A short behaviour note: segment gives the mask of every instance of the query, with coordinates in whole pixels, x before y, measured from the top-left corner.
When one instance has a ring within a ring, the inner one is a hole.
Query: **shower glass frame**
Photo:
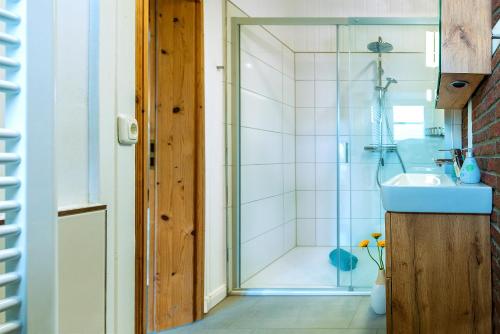
[[[396,25],[407,26],[430,25],[440,25],[440,20],[436,17],[425,17],[421,18],[413,17],[389,17],[385,18],[367,17],[333,18],[325,17],[232,17],[231,22],[231,39],[232,43],[231,58],[231,79],[232,83],[231,92],[231,118],[232,122],[231,133],[226,134],[226,138],[231,138],[231,161],[226,157],[227,162],[231,165],[231,175],[226,175],[227,182],[232,185],[230,196],[232,201],[232,215],[227,214],[228,248],[227,257],[228,281],[229,293],[235,295],[363,295],[369,292],[364,290],[354,290],[350,287],[339,286],[340,270],[337,270],[337,287],[331,288],[241,288],[240,270],[241,242],[240,234],[241,212],[241,111],[240,96],[241,92],[240,61],[240,36],[241,26],[336,26],[336,55],[337,59],[336,70],[336,89],[337,149],[337,185],[339,185],[339,171],[340,119],[341,109],[339,67],[340,63],[339,59],[340,27],[347,27],[357,25]],[[339,238],[340,197],[339,193],[340,187],[337,187],[337,238]],[[226,148],[230,145],[226,142]]]

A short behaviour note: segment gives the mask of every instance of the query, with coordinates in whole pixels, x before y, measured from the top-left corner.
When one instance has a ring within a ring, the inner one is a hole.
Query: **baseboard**
[[[205,295],[204,306],[204,312],[206,313],[215,306],[223,300],[227,295],[227,285],[223,284],[211,292],[206,296]]]

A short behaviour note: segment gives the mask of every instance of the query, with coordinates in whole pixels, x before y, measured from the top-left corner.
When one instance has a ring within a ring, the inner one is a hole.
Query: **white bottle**
[[[481,173],[476,160],[473,156],[472,149],[468,148],[467,151],[467,156],[464,162],[460,172],[460,179],[462,183],[469,184],[476,184],[480,182]]]

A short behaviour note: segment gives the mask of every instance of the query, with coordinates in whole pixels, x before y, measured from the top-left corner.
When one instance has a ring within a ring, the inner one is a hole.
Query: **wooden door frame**
[[[147,224],[149,153],[150,148],[148,132],[149,118],[148,108],[152,102],[150,98],[153,87],[148,72],[150,55],[149,42],[149,31],[155,27],[155,21],[151,14],[156,11],[150,6],[155,6],[157,0],[136,0],[136,117],[139,128],[139,139],[137,144],[135,158],[136,173],[135,228],[136,252],[135,261],[135,334],[143,334],[147,332],[147,260]],[[198,51],[196,62],[196,91],[193,97],[196,101],[199,115],[196,127],[196,148],[195,167],[196,179],[195,186],[196,190],[195,237],[194,303],[193,318],[198,321],[204,317],[204,296],[205,218],[205,162],[204,75],[203,0],[194,0],[198,5],[196,17],[196,37],[195,46]],[[165,0],[169,1],[194,1],[192,0]]]

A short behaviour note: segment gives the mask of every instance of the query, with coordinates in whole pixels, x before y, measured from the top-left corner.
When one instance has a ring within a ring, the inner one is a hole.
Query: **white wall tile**
[[[343,190],[349,190],[351,187],[351,176],[350,178],[351,163],[340,163],[339,166],[340,178],[339,176],[340,182],[340,189]]]
[[[283,133],[291,134],[295,134],[295,108],[287,105],[283,105],[283,122],[282,129]]]
[[[453,148],[462,148],[462,127],[460,124],[457,124],[453,125]]]
[[[258,58],[269,65],[282,72],[283,65],[282,52],[282,44],[273,36],[259,26],[251,26],[247,25],[241,27],[240,45],[241,49]]]
[[[316,232],[315,219],[297,219],[297,246],[316,246]]]
[[[271,99],[244,89],[241,89],[241,126],[278,132],[281,132],[282,128],[282,104],[276,101]]]
[[[337,140],[336,136],[316,136],[316,162],[329,163],[336,162],[337,158]]]
[[[296,218],[296,195],[295,191],[293,191],[284,194],[284,220],[285,222],[289,222],[291,220],[295,220]]]
[[[282,47],[283,59],[283,73],[290,78],[294,79],[295,77],[295,56],[294,52],[289,49],[288,47],[284,46]]]
[[[336,106],[336,81],[315,81],[315,107],[320,108],[332,108]]]
[[[285,252],[297,246],[297,236],[296,234],[297,230],[297,225],[296,220],[294,220],[289,222],[284,225],[284,250]]]
[[[457,125],[461,125],[462,123],[462,110],[454,110],[453,113],[453,124]]]
[[[256,58],[243,51],[241,53],[241,85],[242,87],[278,101],[282,101],[283,91],[282,86],[282,81],[283,81],[281,72],[268,65]]]
[[[351,216],[351,194],[353,194],[349,191],[340,191],[339,208],[340,219],[349,219]]]
[[[315,120],[316,126],[315,124],[316,135],[337,135],[337,113],[335,108],[315,108]]]
[[[250,165],[241,167],[241,199],[242,203],[245,203],[263,198],[277,195],[283,192],[283,183],[282,166],[279,164],[275,164],[271,165]]]
[[[284,164],[283,166],[284,180],[284,191],[285,193],[293,191],[295,191],[296,187],[296,186],[295,163],[292,163],[288,164]]]
[[[290,163],[295,162],[296,158],[295,145],[296,138],[294,135],[284,134],[283,137],[283,162],[286,163]]]
[[[287,104],[289,106],[295,106],[296,102],[295,101],[296,98],[295,93],[295,81],[287,76],[283,76],[283,103]]]
[[[340,231],[339,238],[340,247],[345,248],[350,248],[351,246],[351,220],[349,219],[340,219],[339,226],[339,233]],[[354,248],[358,244],[353,243]]]
[[[296,136],[296,162],[315,162],[315,136]]]
[[[352,178],[351,189],[354,190],[377,190],[378,188],[376,180],[377,180],[377,168],[378,164],[374,163],[368,164],[351,163],[351,174]]]
[[[359,135],[370,136],[372,133],[372,128],[375,121],[375,115],[376,109],[372,108],[349,108],[350,116],[350,121],[347,126],[350,126],[350,130],[352,135]]]
[[[297,191],[297,218],[315,218],[315,191]]]
[[[316,191],[316,218],[337,218],[337,191]]]
[[[351,216],[353,218],[370,218],[379,219],[381,211],[381,204],[380,195],[379,191],[352,191],[352,197],[351,207],[352,205]]]
[[[336,65],[336,53],[315,53],[315,80],[336,80],[336,74],[337,70]]]
[[[314,81],[296,81],[296,107],[315,107],[315,88]]]
[[[241,127],[241,161],[242,165],[253,164],[262,164],[281,163],[283,159],[282,154],[283,149],[282,144],[282,133],[265,131],[256,129]]]
[[[315,112],[314,108],[296,108],[296,135],[315,135]]]
[[[284,237],[283,224],[277,228],[247,242],[242,244],[242,265],[245,269],[242,272],[242,281],[244,281],[262,269],[267,265],[283,254],[284,244]]]
[[[296,163],[296,182],[297,190],[315,190],[315,163]]]
[[[351,151],[351,162],[356,163],[377,163],[379,159],[379,154],[375,152],[371,152],[364,149],[365,146],[371,144],[378,144],[373,140],[372,136],[351,136],[351,143],[350,147]]]
[[[241,205],[241,234],[242,242],[245,242],[273,229],[282,224],[284,220],[283,205],[283,201],[284,199],[282,195],[279,195],[274,197],[268,198]]]
[[[337,190],[337,165],[332,163],[316,163],[316,190]]]
[[[314,54],[310,53],[295,53],[295,80],[314,80],[315,71]]]
[[[337,223],[336,219],[316,219],[316,246],[337,246]]]

